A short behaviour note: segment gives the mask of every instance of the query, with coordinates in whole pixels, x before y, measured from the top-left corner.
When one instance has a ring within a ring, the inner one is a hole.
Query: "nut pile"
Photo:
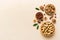
[[[55,11],[55,6],[53,4],[49,4],[45,6],[45,13],[50,16],[53,15],[54,15]]]
[[[45,37],[49,37],[53,36],[55,29],[54,23],[53,25],[51,22],[44,22],[41,26],[41,32]]]

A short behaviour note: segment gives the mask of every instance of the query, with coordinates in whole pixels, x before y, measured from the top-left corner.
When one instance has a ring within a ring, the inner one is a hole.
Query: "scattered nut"
[[[41,23],[41,21],[38,21],[38,23]]]
[[[45,7],[45,4],[44,5]]]
[[[55,17],[56,19],[56,16]]]
[[[45,14],[44,13],[44,15],[45,15]]]
[[[36,21],[37,20],[33,20],[34,24]]]
[[[55,13],[55,15],[56,15],[56,14]]]
[[[44,6],[40,6],[40,8],[43,12],[44,10]]]
[[[45,22],[47,19],[47,17],[44,17]]]
[[[56,23],[56,19],[52,19],[52,23],[56,24],[54,23]]]
[[[50,18],[50,21],[53,17],[52,15]]]
[[[43,19],[40,20],[43,21]]]

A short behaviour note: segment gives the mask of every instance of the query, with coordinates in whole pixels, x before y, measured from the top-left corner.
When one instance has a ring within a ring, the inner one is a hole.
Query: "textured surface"
[[[55,11],[55,6],[52,4],[48,4],[47,6],[46,4],[45,11],[46,14],[52,16],[50,15],[55,15],[53,14],[57,11]]]
[[[50,22],[44,22],[41,27],[42,36],[43,34],[45,37],[49,37],[53,36],[55,31],[55,27],[54,24],[53,24]]]

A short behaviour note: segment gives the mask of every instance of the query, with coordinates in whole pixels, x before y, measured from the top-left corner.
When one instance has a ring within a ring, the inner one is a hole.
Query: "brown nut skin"
[[[44,6],[40,6],[40,8],[43,12],[44,10]]]
[[[56,24],[54,23],[56,23],[56,19],[52,19],[52,23]]]
[[[45,37],[49,38],[53,36],[55,32],[55,27],[53,23],[49,22],[44,22],[41,26],[40,30],[42,35]]]
[[[37,20],[39,20],[43,19],[43,13],[41,12],[37,12],[36,15],[35,15]]]
[[[49,4],[45,6],[45,13],[50,16],[55,14],[55,6],[53,4]]]

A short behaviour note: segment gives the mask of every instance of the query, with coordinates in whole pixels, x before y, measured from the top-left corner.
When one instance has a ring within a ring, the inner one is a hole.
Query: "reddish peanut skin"
[[[36,15],[36,19],[39,20],[43,18],[43,16],[42,12],[37,12]]]

